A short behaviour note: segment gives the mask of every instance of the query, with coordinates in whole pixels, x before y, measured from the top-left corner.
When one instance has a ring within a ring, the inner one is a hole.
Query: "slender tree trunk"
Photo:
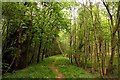
[[[40,52],[42,44],[42,40],[40,40],[39,44],[39,48],[37,58],[37,63],[39,63],[40,57]]]
[[[118,76],[120,79],[120,28],[119,26],[118,35]]]
[[[89,47],[90,49],[89,43],[90,45],[89,40],[89,30],[87,24],[86,27],[86,34],[85,47],[85,70],[87,67],[88,59],[89,57],[90,51]]]
[[[73,50],[72,49],[72,31],[71,26],[70,27],[70,50]],[[72,59],[72,52],[70,51],[70,60],[71,64],[73,64]],[[71,18],[70,20],[70,25],[71,25]],[[72,19],[72,14],[70,15],[71,17]],[[71,7],[70,10],[71,12]]]
[[[34,58],[34,54],[33,54],[29,62],[28,63],[29,66],[32,62]]]
[[[109,48],[109,41],[108,44],[107,55],[111,54],[110,53]]]
[[[85,70],[87,68],[88,56],[90,53],[89,49],[90,51],[89,46],[89,29],[88,24],[87,11],[85,7],[84,6],[85,18],[84,24],[85,26],[85,68],[84,66]],[[86,4],[87,6],[87,1]]]
[[[70,50],[73,50],[72,49],[72,35],[70,31]],[[70,51],[70,59],[71,63],[73,63],[72,60],[72,52]]]
[[[74,53],[74,56],[75,62],[78,67],[80,66],[80,55],[76,53],[75,55]]]
[[[35,41],[34,47],[33,50],[34,48],[34,53],[32,54],[36,54],[35,55],[33,59],[33,61],[37,62],[36,61],[36,55],[38,54],[39,44],[38,46],[38,41]]]
[[[93,46],[93,50],[94,54],[93,52],[94,57],[94,61],[93,68],[93,72],[97,71],[96,70],[96,63],[97,65],[96,58],[96,49],[95,42]]]
[[[105,49],[104,52],[104,75],[106,75],[106,60],[107,56],[106,58],[107,53],[106,48],[106,41],[105,39],[104,46],[105,44],[104,49]]]
[[[76,54],[74,54],[74,55],[75,63],[78,67],[77,58]]]
[[[117,35],[113,34],[111,36],[111,55],[108,66],[108,74],[112,72],[113,66],[113,62],[115,53],[116,41],[116,36]]]
[[[101,53],[102,55],[101,59],[102,61],[101,60],[100,71],[101,76],[102,75],[103,67],[103,63],[102,65],[103,61],[103,53],[104,48],[102,42],[103,44],[103,40],[101,38],[99,41],[99,53]]]
[[[74,28],[75,26],[74,33],[75,31],[74,36],[74,41],[73,45],[74,43],[74,49],[76,54],[76,41],[77,43],[76,38],[77,34],[76,33],[77,28],[76,25],[76,18],[74,13]],[[74,6],[74,10],[75,12],[75,8]]]
[[[78,61],[77,59],[78,63],[78,68],[80,65],[80,54],[77,54],[77,57]]]
[[[72,59],[72,52],[70,55],[71,61],[70,59],[71,63],[72,64],[73,64]]]
[[[102,60],[102,64],[101,62],[102,68],[102,74],[101,74],[103,77],[104,73],[104,40],[102,40],[102,45],[101,50],[102,56],[101,55],[102,59],[101,57]]]
[[[100,75],[103,75],[101,76],[106,75],[106,41],[104,40],[102,40],[102,53],[101,51],[102,55],[102,74]]]
[[[92,69],[91,70],[93,74],[94,70],[94,67],[93,64],[94,66],[93,61],[94,49],[93,51],[94,46],[93,48],[94,45],[92,43],[91,48],[91,61]]]
[[[27,39],[26,40],[27,44],[26,42],[27,47],[26,45],[26,50],[23,57],[24,57],[24,67],[27,67],[28,65],[28,59],[29,51],[30,43],[29,45],[30,41],[30,36],[29,31],[26,35]]]
[[[45,52],[46,50],[45,46],[42,53],[42,60],[43,62]]]
[[[21,34],[22,32],[20,27],[18,30],[17,43],[16,58],[15,61],[15,70],[18,69],[19,61],[21,49]]]
[[[75,13],[73,16],[73,24],[74,26],[73,33],[74,31],[73,36],[73,45],[74,51],[73,52],[73,56],[75,59],[76,65],[77,63],[76,50],[76,24]],[[75,12],[75,8],[74,6],[74,10]]]

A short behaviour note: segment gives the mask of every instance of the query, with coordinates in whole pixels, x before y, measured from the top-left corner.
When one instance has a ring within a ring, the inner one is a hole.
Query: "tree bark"
[[[106,47],[106,41],[105,39],[104,46],[105,44],[104,49],[105,49],[104,52],[104,75],[106,75],[106,57],[107,59],[106,54],[107,54]]]
[[[75,55],[74,53],[74,55],[75,62],[78,68],[80,65],[80,55],[76,53]]]
[[[26,45],[26,50],[23,57],[24,57],[24,67],[27,67],[28,65],[28,57],[29,53],[30,41],[30,36],[29,31],[26,35],[26,39],[27,37],[26,41],[27,43],[26,42],[27,47]]]
[[[118,36],[118,76],[120,79],[120,27],[119,25]]]
[[[39,44],[39,48],[37,58],[37,63],[39,63],[40,57],[40,52],[42,44],[42,40],[40,40]]]
[[[22,31],[20,27],[18,30],[17,43],[16,55],[15,64],[15,70],[19,69],[18,68],[20,55],[21,49],[21,35]]]
[[[46,50],[45,46],[42,53],[42,60],[43,62],[45,52]]]
[[[73,50],[72,49],[72,30],[70,25],[70,50]],[[73,64],[72,59],[72,52],[70,51],[70,60],[71,64]],[[70,23],[71,25],[71,21],[72,21],[70,18]],[[72,19],[72,14],[70,15],[71,17]],[[71,8],[70,9],[71,11]]]
[[[89,40],[89,29],[88,24],[87,11],[85,7],[84,6],[85,18],[84,24],[85,26],[85,68],[84,66],[85,70],[87,68],[88,56],[90,53],[90,48],[89,50],[90,45]],[[87,1],[86,4],[87,6]]]
[[[103,75],[101,76],[106,75],[106,41],[104,40],[102,40],[102,48],[101,46],[102,50],[101,48],[102,52],[101,51],[102,54],[102,74],[100,75]]]

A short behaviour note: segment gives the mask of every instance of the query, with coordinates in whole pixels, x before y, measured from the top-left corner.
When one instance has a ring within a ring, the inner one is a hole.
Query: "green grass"
[[[98,76],[94,74],[89,73],[83,69],[79,67],[73,66],[75,65],[70,64],[70,62],[68,58],[65,58],[61,56],[62,57],[59,57],[57,58],[55,66],[58,67],[59,72],[60,72],[67,78],[97,78]]]
[[[3,77],[4,78],[55,78],[56,75],[54,74],[52,69],[50,67],[49,69],[49,64],[51,64],[52,60],[53,62],[55,58],[54,57],[51,57],[44,59],[44,61],[40,62],[40,63],[29,66],[24,69],[16,71],[16,72],[12,74],[10,73],[5,74]]]
[[[12,74],[10,73],[5,74],[3,77],[4,78],[18,78],[16,79],[21,78],[56,78],[54,77],[58,74],[55,74],[51,68],[49,66],[52,62],[56,60],[55,67],[57,67],[59,72],[63,74],[65,77],[66,78],[97,78],[100,76],[97,74],[93,74],[88,72],[81,68],[71,64],[69,59],[65,57],[58,55],[59,56],[55,56],[49,57],[40,62],[41,63],[31,65],[21,70],[19,70]]]

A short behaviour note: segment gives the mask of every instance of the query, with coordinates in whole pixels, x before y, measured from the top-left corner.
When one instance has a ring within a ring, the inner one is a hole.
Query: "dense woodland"
[[[69,62],[73,65],[88,71],[91,73],[97,73],[102,76],[106,76],[110,75],[119,76],[120,70],[120,62],[119,64],[120,58],[120,24],[119,26],[120,20],[120,2],[106,2],[102,1],[98,2],[90,2],[89,0],[79,1],[80,0],[73,2],[37,2],[39,1],[33,2],[7,2],[2,3],[2,73],[5,74],[9,72],[12,73],[18,70],[20,70],[26,68],[31,65],[41,64],[44,59],[51,56],[58,55],[62,55],[65,57],[69,58]]]

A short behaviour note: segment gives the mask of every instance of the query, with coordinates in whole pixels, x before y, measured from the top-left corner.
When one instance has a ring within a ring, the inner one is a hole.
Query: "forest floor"
[[[5,78],[57,78],[58,80],[62,79],[62,80],[66,78],[98,78],[98,75],[94,74],[92,74],[79,67],[75,67],[77,66],[71,64],[68,58],[64,57],[61,55],[57,56],[53,56],[46,58],[42,61],[37,64],[34,64],[27,67],[23,69],[16,71],[14,72],[16,73],[7,73],[2,77]]]

